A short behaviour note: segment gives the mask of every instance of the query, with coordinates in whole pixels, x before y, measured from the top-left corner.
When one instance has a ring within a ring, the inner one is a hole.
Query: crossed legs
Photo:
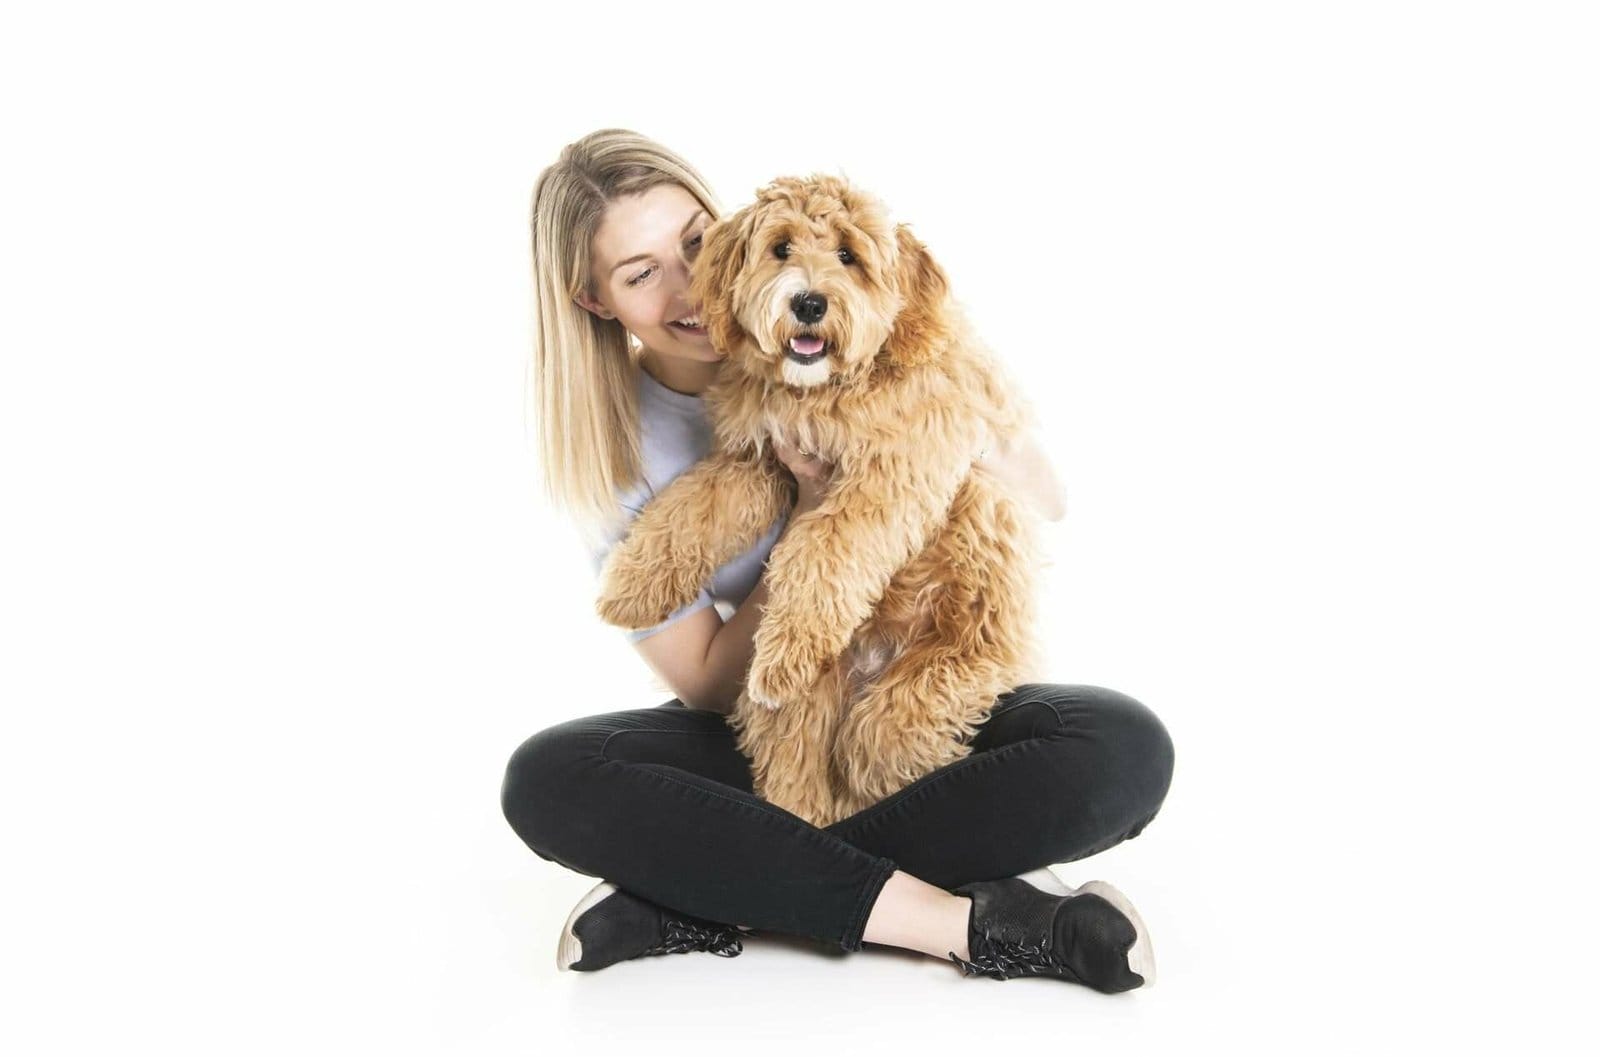
[[[522,743],[510,759],[502,788],[502,808],[513,829],[536,854],[586,875],[604,878],[663,906],[706,919],[810,937],[856,951],[865,942],[882,942],[943,956],[967,905],[946,889],[1084,858],[1138,835],[1159,810],[1170,783],[1174,748],[1162,723],[1147,707],[1126,695],[1101,687],[1027,683],[1002,696],[971,742],[974,751],[860,812],[820,829],[750,793],[750,770],[722,716],[669,702],[657,707],[581,717],[543,730]]]

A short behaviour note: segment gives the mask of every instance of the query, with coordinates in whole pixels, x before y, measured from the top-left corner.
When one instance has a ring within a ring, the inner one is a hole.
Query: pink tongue
[[[825,343],[822,338],[814,336],[798,336],[790,339],[790,345],[793,350],[802,355],[812,355],[820,351]]]

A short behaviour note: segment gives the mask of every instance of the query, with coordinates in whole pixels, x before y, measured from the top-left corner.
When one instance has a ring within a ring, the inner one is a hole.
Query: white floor
[[[1341,1052],[1362,1044],[1388,1050],[1452,1041],[1466,1045],[1556,1031],[1519,1015],[1540,1002],[1530,961],[1554,927],[1506,884],[1425,895],[1421,879],[1384,868],[1385,836],[1376,834],[1369,857],[1341,850],[1338,838],[1325,856],[1308,854],[1317,840],[1314,817],[1299,832],[1286,829],[1291,805],[1267,800],[1250,811],[1181,777],[1163,814],[1132,842],[1054,870],[1069,885],[1097,877],[1111,880],[1135,901],[1154,938],[1159,978],[1155,988],[1110,997],[1059,981],[965,979],[952,964],[879,946],[849,956],[797,938],[751,936],[737,959],[698,954],[641,959],[592,974],[556,971],[555,943],[567,910],[594,882],[554,865],[492,850],[502,869],[491,881],[442,883],[436,910],[453,924],[439,959],[430,1026],[443,1052],[510,1053],[533,1047],[639,1046],[644,1052],[699,1053],[713,1047],[755,1045],[778,1052],[809,1053],[822,1046],[928,1048],[930,1052],[976,1052],[1017,1042],[1084,1052],[1187,1052],[1198,1044],[1233,1052]]]
[[[1180,762],[1164,811],[1134,840],[1056,871],[1069,884],[1106,878],[1134,900],[1154,938],[1157,986],[1112,997],[1058,981],[966,978],[950,963],[878,947],[848,955],[796,939],[756,934],[732,960],[699,953],[634,960],[597,973],[557,972],[554,951],[567,911],[595,881],[534,856],[499,817],[499,773],[515,742],[494,702],[450,727],[415,722],[388,730],[329,727],[312,740],[303,729],[261,724],[250,771],[209,756],[201,774],[146,773],[162,800],[125,805],[93,797],[81,812],[49,823],[62,859],[13,860],[10,1006],[38,1044],[8,1053],[100,1052],[138,1040],[168,1040],[171,1053],[457,1054],[704,1053],[738,1047],[778,1053],[885,1052],[991,1053],[1012,1043],[1061,1053],[1345,1053],[1359,1046],[1385,1053],[1446,1046],[1465,1052],[1593,1053],[1579,1024],[1593,914],[1588,882],[1553,841],[1523,842],[1512,812],[1496,812],[1493,782],[1458,809],[1441,809],[1430,785],[1373,784],[1365,767],[1339,772],[1337,741],[1309,761],[1240,745],[1223,713],[1207,728],[1182,718],[1198,706],[1168,708]]]

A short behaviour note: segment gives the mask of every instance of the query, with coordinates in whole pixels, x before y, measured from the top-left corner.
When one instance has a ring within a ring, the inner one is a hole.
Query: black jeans
[[[1175,754],[1166,728],[1149,708],[1124,694],[1093,685],[1025,684],[999,697],[990,717],[971,739],[973,751],[856,814],[821,829],[754,795],[748,764],[721,714],[684,707],[676,698],[659,706],[580,717],[528,737],[509,760],[502,787],[502,809],[513,830],[540,857],[586,875],[602,878],[669,909],[723,923],[810,937],[859,951],[868,915],[883,885],[896,868],[944,889],[1084,858],[1138,835],[1156,814],[1169,788]]]

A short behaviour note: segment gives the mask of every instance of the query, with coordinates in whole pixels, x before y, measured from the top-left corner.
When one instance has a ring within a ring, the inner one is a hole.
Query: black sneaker
[[[1023,879],[1014,877],[965,885],[952,891],[973,899],[968,931],[970,961],[948,952],[965,975],[982,975],[997,979],[1027,976],[1045,976],[1081,983],[1103,993],[1118,993],[1154,983],[1154,966],[1147,932],[1136,911],[1123,895],[1106,882],[1091,881],[1063,896],[1045,891]]]
[[[584,896],[569,914],[558,946],[557,963],[559,970],[593,971],[621,961],[650,955],[704,951],[731,958],[743,952],[739,929],[676,913],[603,881]]]

